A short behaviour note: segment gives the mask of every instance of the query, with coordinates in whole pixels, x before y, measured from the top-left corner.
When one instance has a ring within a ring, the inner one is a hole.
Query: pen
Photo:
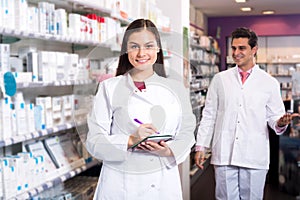
[[[141,121],[136,118],[134,118],[134,121],[140,124],[143,124]],[[158,134],[159,134],[159,132],[155,132]]]
[[[136,118],[135,117],[134,121],[140,124],[143,124],[141,121]]]

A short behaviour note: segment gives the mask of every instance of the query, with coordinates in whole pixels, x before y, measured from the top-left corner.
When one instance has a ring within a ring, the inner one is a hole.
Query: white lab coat
[[[197,135],[197,145],[212,148],[212,152],[211,163],[217,165],[232,165],[249,168],[264,169],[269,169],[269,138],[267,124],[275,130],[276,121],[285,113],[284,105],[281,96],[279,83],[275,78],[260,69],[258,65],[255,65],[246,81],[243,85],[238,71],[237,66],[228,70],[219,73],[215,75],[208,90],[205,106]]]
[[[94,199],[125,200],[143,199],[147,200],[152,199],[182,199],[182,195],[179,172],[177,165],[182,162],[189,156],[190,150],[195,141],[194,135],[195,123],[195,117],[192,112],[188,92],[179,82],[161,77],[156,74],[145,80],[146,90],[140,91],[135,87],[130,75],[126,74],[123,76],[118,76],[101,82],[94,100],[93,108],[88,118],[88,124],[89,130],[86,142],[87,149],[94,157],[103,161],[103,165]],[[127,147],[129,135],[135,132],[139,125],[132,119],[137,118],[144,123],[153,123],[157,127],[160,134],[171,134],[175,136],[175,140],[167,142],[168,143],[175,157],[161,157],[148,153],[127,151]],[[156,106],[160,106],[164,109],[161,113],[152,115],[153,119],[151,117],[151,109]]]

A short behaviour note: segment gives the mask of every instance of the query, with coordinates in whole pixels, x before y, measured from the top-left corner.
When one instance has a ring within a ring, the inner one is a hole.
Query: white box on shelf
[[[4,11],[2,16],[3,18],[3,27],[10,29],[15,29],[15,11],[14,7],[15,1],[8,0],[4,0],[3,3],[3,7]]]
[[[45,146],[53,160],[54,160],[57,167],[60,168],[64,168],[69,166],[74,162],[80,159],[80,157],[73,144],[71,138],[71,134],[66,134],[58,136],[57,136],[45,139]]]
[[[17,174],[15,170],[14,166],[11,166],[8,159],[7,158],[3,158],[2,160],[1,158],[1,165],[3,173],[3,179],[4,199],[8,199],[14,197],[17,192],[17,187],[16,189],[17,181]]]
[[[76,39],[80,39],[81,37],[81,26],[80,15],[78,14],[73,13],[69,13],[68,15],[69,23],[68,35],[72,38]]]
[[[4,199],[4,186],[3,173],[3,169],[2,164],[1,164],[0,165],[0,178],[1,176],[0,181],[0,199]],[[0,160],[1,163],[2,163],[2,160]]]
[[[12,72],[13,76],[15,77],[16,83],[28,83],[32,82],[33,78],[31,77],[33,77],[32,72]]]
[[[15,100],[14,102],[16,114],[17,130],[17,135],[23,135],[28,133],[27,124],[25,105],[24,98],[22,92],[17,92],[15,95]]]
[[[31,72],[32,74],[32,82],[38,82],[39,74],[38,76],[39,71],[38,62],[38,53],[36,52],[29,52],[27,55],[27,72]]]
[[[73,119],[73,115],[72,114],[74,109],[73,108],[74,96],[72,95],[64,95],[66,96],[62,96],[62,113],[63,123],[71,123]]]
[[[8,44],[0,44],[0,72],[3,72],[3,74],[8,71],[10,71],[9,59],[10,57],[10,45]]]
[[[48,57],[49,55],[48,61],[49,65],[48,63],[49,70],[48,68],[50,75],[49,73],[49,78],[50,80],[48,81],[52,82],[56,81],[56,79],[57,75],[56,77],[57,63],[56,52],[51,51],[49,52],[48,53]]]
[[[25,192],[33,187],[33,181],[35,181],[34,176],[34,160],[31,152],[19,152],[17,155],[22,158],[23,162],[24,172],[25,179],[24,180],[24,187],[23,185]]]
[[[59,125],[63,123],[62,112],[62,97],[58,96],[59,97],[52,97],[52,104],[53,120],[53,125],[55,126]]]
[[[23,157],[22,157],[15,155],[10,155],[12,156],[7,156],[6,158],[8,161],[10,166],[13,166],[15,171],[13,172],[16,173],[16,183],[12,182],[11,184],[13,184],[15,188],[14,190],[16,190],[16,194],[20,194],[25,191],[25,189],[24,187],[26,183],[26,178],[25,173],[24,162]],[[14,185],[15,184],[17,185]]]
[[[49,56],[49,52],[47,51],[39,51],[38,54],[38,80],[44,82],[51,82],[51,75],[50,71],[51,67],[48,65],[50,65]]]
[[[30,27],[30,28],[29,32],[31,33],[35,33],[39,32],[39,9],[36,7],[28,7],[28,18],[27,16],[28,22],[28,27]]]
[[[35,126],[34,105],[33,103],[27,103],[26,106],[26,114],[27,124],[28,132],[31,133],[35,131]]]
[[[23,72],[23,60],[21,58],[13,57],[9,57],[9,71],[16,72]]]
[[[14,14],[15,21],[15,25],[16,29],[20,30],[21,31],[27,31],[28,27],[28,9],[28,5],[26,0],[15,0],[15,16]]]
[[[57,30],[57,35],[66,36],[67,36],[68,31],[67,28],[68,28],[67,25],[67,14],[65,9],[56,9],[55,12],[56,24],[57,28],[56,32]]]
[[[56,169],[57,169],[51,158],[46,150],[42,141],[36,141],[36,142],[25,145],[29,153],[31,151],[33,156],[38,158],[39,178],[41,181],[45,182],[48,180],[50,180],[56,177]]]
[[[46,129],[46,125],[45,112],[45,108],[43,104],[37,104],[34,108],[35,129],[37,130],[37,131]]]
[[[79,56],[76,54],[68,54],[65,58],[66,63],[65,64],[65,68],[66,80],[75,80],[76,74],[77,76],[78,66],[78,62]]]
[[[45,121],[46,128],[49,128],[53,126],[53,121],[52,104],[52,97],[48,96],[44,97],[36,97],[36,105],[42,105],[44,109]]]
[[[11,99],[8,95],[7,97],[2,98],[0,104],[1,126],[1,139],[4,140],[12,137],[12,119],[11,114],[12,116],[11,103],[12,105]]]
[[[68,56],[68,53],[60,52],[56,52],[56,78],[55,82],[56,81],[66,80],[67,78],[66,74],[65,73],[65,67],[66,63],[65,59],[66,60]]]

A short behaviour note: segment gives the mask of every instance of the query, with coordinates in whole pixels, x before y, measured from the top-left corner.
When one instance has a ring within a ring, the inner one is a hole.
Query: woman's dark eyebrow
[[[139,44],[134,42],[133,42],[129,42],[129,44]]]
[[[150,44],[154,44],[156,42],[154,41],[150,41],[145,43],[146,45]],[[127,43],[131,44],[133,44],[140,45],[138,43],[132,41]]]
[[[154,43],[155,43],[155,41],[150,41],[145,44]]]

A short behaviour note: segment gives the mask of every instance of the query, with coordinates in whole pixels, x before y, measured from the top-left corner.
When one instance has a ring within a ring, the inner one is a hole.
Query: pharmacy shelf
[[[216,74],[212,73],[210,74],[194,74],[193,73],[192,78],[211,78]]]
[[[37,131],[22,135],[13,136],[13,137],[5,139],[6,140],[0,140],[0,148],[3,147],[12,145],[18,143],[23,142],[34,139],[44,136],[50,135],[51,134],[56,133],[60,131],[67,130],[84,124],[87,122],[73,122],[71,123],[67,123],[53,127],[42,130]]]
[[[18,89],[23,88],[31,88],[40,87],[57,86],[67,86],[91,84],[96,83],[94,80],[61,80],[63,81],[47,82],[33,82],[17,83],[17,87]]]
[[[111,10],[104,8],[98,5],[94,2],[89,0],[66,0],[66,2],[73,3],[71,4],[77,5],[78,8],[80,8],[80,7],[86,10],[87,9],[91,9],[97,11],[98,11],[105,14],[105,13],[110,15],[112,12]],[[62,0],[49,0],[49,2],[52,2],[56,4],[54,5],[58,5],[61,1]],[[36,0],[38,1],[40,0]]]
[[[75,37],[57,35],[49,34],[36,33],[32,32],[22,31],[6,28],[0,27],[0,35],[2,35],[2,39],[2,40],[6,40],[3,36],[7,36],[10,38],[18,38],[16,39],[11,39],[5,42],[8,43],[12,43],[24,38],[41,40],[45,41],[50,42],[56,41],[57,42],[75,44],[87,46],[94,46],[111,47],[111,45],[103,43],[93,41],[89,40],[85,40],[78,38],[73,38]]]
[[[91,162],[88,162],[78,167],[75,167],[71,170],[64,174],[54,178],[51,180],[46,182],[41,185],[30,190],[22,194],[18,195],[15,199],[30,199],[38,194],[55,186],[62,183],[71,178],[87,170],[88,169],[100,164],[100,161],[96,160],[92,160]]]
[[[200,46],[199,44],[192,44],[194,43],[190,44],[190,47],[193,48],[201,49],[205,51],[210,52],[211,50],[211,48],[207,47]]]
[[[190,92],[191,93],[195,93],[203,91],[205,91],[209,88],[208,87],[204,87],[196,88],[191,87]]]
[[[112,10],[103,7],[98,4],[94,1],[86,0],[67,0],[63,1],[59,0],[46,0],[46,2],[53,3],[57,7],[66,9],[67,11],[78,12],[90,12],[88,13],[95,12],[99,12],[105,15],[120,21],[123,24],[129,24],[131,20],[126,16],[122,16],[122,14],[120,13],[112,12]],[[30,3],[34,4],[38,4],[41,0],[29,0]]]
[[[59,0],[46,0],[45,2],[53,3],[57,7],[67,9],[65,10],[71,9],[75,11],[86,11],[88,10],[89,12],[94,11],[98,11],[104,14],[110,15],[111,14],[111,10],[104,8],[98,5],[97,2],[86,0],[63,0],[65,1]],[[41,0],[29,0],[27,1],[31,4],[35,4],[37,5],[40,1]]]
[[[211,66],[214,64],[206,62],[199,60],[194,59],[190,59],[191,64],[202,65],[206,65]]]
[[[270,74],[271,76],[276,77],[283,77],[292,78],[292,75],[282,74]]]

